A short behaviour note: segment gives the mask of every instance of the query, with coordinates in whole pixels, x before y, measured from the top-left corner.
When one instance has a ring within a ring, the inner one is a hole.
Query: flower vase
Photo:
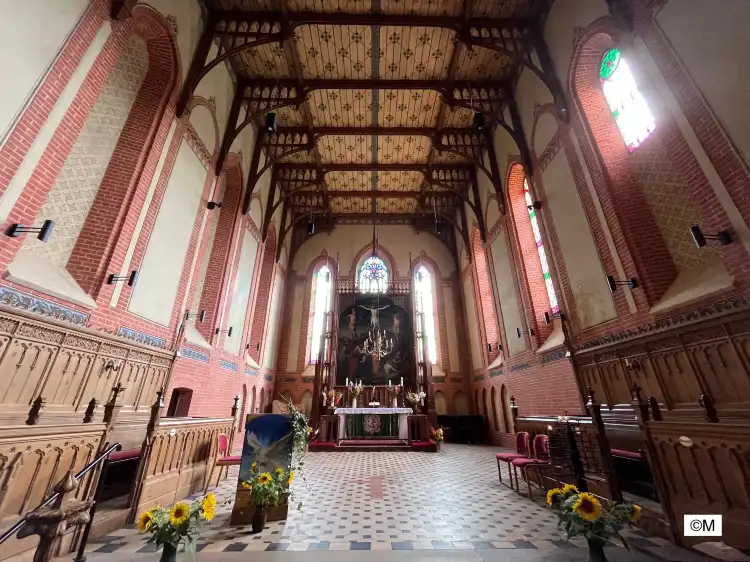
[[[256,506],[256,509],[253,515],[252,522],[252,533],[258,533],[262,532],[265,527],[267,519],[267,512],[265,506]]]
[[[589,551],[588,556],[588,562],[607,562],[607,558],[604,551],[604,546],[606,542],[601,540],[591,539],[587,538],[588,548]]]
[[[167,543],[163,543],[162,553],[160,558],[160,562],[176,562],[177,556],[177,546]]]
[[[357,397],[353,397],[352,400],[352,408],[357,408]]]

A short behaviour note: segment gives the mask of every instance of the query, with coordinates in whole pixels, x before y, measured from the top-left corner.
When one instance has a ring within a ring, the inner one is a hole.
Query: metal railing
[[[98,457],[81,470],[74,478],[78,481],[94,469],[101,466],[101,473],[97,485],[93,504],[90,510],[90,514],[89,521],[85,527],[75,562],[85,562],[86,558],[83,555],[87,543],[97,506],[106,476],[107,469],[109,464],[109,457],[112,452],[121,450],[122,446],[119,442],[111,445]],[[0,544],[2,544],[26,525],[28,514],[48,506],[55,502],[61,494],[59,491],[46,498],[39,506],[28,512],[16,523],[0,535]]]

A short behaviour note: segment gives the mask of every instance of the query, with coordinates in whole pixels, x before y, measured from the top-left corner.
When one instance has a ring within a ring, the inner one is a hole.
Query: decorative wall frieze
[[[302,377],[302,383],[307,384],[313,384],[314,382],[314,378],[312,377]]]
[[[433,383],[438,383],[438,384],[447,382],[446,381],[446,377],[444,376],[437,376],[433,377]]]
[[[525,362],[523,363],[516,364],[510,366],[510,372],[515,372],[525,370],[530,368],[533,366],[529,363]]]
[[[181,355],[186,358],[205,363],[208,363],[209,359],[209,354],[185,347],[180,350]]]
[[[258,371],[257,369],[253,369],[249,367],[246,367],[244,373],[249,376],[256,376],[258,375]]]
[[[473,378],[474,382],[478,382],[484,380],[485,376],[484,374],[478,374],[480,375],[475,375]]]
[[[202,140],[189,121],[185,120],[184,124],[185,128],[184,137],[190,147],[206,168],[208,169],[212,160],[212,156],[205,146]]]
[[[617,332],[575,346],[575,352],[580,353],[616,343],[635,339],[641,337],[668,331],[673,328],[705,320],[750,308],[750,305],[745,297],[741,295],[736,295],[726,299],[682,313],[660,319],[652,323],[634,329]]]
[[[60,320],[83,325],[88,321],[89,315],[58,304],[17,290],[6,286],[0,286],[0,304],[5,304],[13,307],[29,311]]]
[[[567,134],[567,128],[561,125],[558,129],[553,138],[538,159],[537,165],[539,173],[543,173],[546,168],[563,146],[563,139],[562,141],[563,134]]]
[[[462,383],[463,381],[463,379],[459,377],[450,377],[449,380],[449,382],[456,383]]]
[[[164,349],[166,348],[166,340],[162,338],[132,329],[125,326],[121,326],[118,330],[117,335],[121,336],[134,341],[145,344]]]
[[[231,361],[225,360],[222,359],[220,362],[220,366],[222,369],[229,370],[236,372],[238,371],[238,367],[237,363]]]
[[[284,380],[284,382],[289,383],[293,383],[297,382],[297,381],[296,377],[285,377]]]
[[[499,368],[491,370],[489,373],[489,378],[494,378],[498,376],[503,376],[504,374],[504,369],[503,367],[499,367]]]
[[[273,381],[273,375],[267,374],[265,375],[264,376],[264,380],[269,382]]]
[[[566,358],[567,350],[559,350],[555,352],[549,353],[542,356],[541,361],[542,364],[545,364],[556,361]]]

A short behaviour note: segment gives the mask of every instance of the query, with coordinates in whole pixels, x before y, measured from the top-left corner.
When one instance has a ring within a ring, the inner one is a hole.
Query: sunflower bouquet
[[[637,504],[602,501],[588,492],[580,492],[575,486],[567,484],[560,488],[554,488],[547,492],[547,502],[557,514],[559,519],[558,527],[563,529],[564,533],[563,538],[567,540],[576,536],[583,535],[588,540],[590,547],[595,546],[600,548],[612,537],[622,538],[620,534],[621,529],[627,525],[632,525],[641,517],[641,507]]]
[[[185,502],[179,502],[168,508],[157,506],[141,514],[138,519],[137,524],[140,533],[150,533],[149,543],[153,542],[158,545],[164,545],[164,551],[163,560],[171,558],[168,554],[175,553],[179,544],[184,542],[186,552],[195,553],[200,520],[210,521],[215,517],[217,504],[215,494],[209,493],[202,499],[196,500],[189,504]]]
[[[277,505],[289,492],[289,488],[293,481],[295,476],[295,471],[286,472],[284,468],[279,466],[273,472],[260,472],[256,462],[253,462],[250,471],[250,478],[241,483],[242,487],[251,491],[251,498],[254,505],[264,511],[269,507]]]

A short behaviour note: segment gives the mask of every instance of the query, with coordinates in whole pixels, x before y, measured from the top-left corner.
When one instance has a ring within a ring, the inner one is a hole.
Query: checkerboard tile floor
[[[269,523],[262,533],[252,534],[249,526],[233,527],[228,523],[237,483],[238,467],[233,467],[228,478],[215,490],[220,507],[213,522],[203,524],[198,552],[341,550],[508,549],[535,549],[546,550],[580,548],[585,546],[584,540],[562,541],[556,526],[556,518],[545,505],[539,491],[534,501],[499,484],[494,455],[496,448],[449,444],[436,454],[412,452],[392,452],[310,453],[306,455],[304,477],[295,479],[294,492],[303,505],[301,512],[290,508],[287,521]],[[103,553],[147,553],[155,550],[132,526],[92,541],[88,550]],[[671,544],[665,541],[636,534],[633,538],[641,549],[657,549]]]

